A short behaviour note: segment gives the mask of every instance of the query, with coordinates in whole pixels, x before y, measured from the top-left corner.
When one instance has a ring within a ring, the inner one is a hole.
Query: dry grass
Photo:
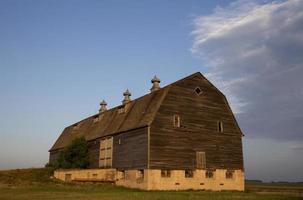
[[[267,200],[274,199],[282,200],[287,199],[303,199],[302,192],[303,186],[299,184],[297,185],[290,185],[286,184],[282,185],[251,184],[247,185],[247,192],[233,192],[229,191],[223,192],[197,191],[152,191],[150,192],[124,188],[115,186],[110,184],[69,184],[54,180],[49,178],[52,173],[51,169],[24,169],[18,170],[0,171],[0,199],[21,199],[19,200],[28,199],[28,200],[49,199],[63,200],[70,199],[88,199],[92,200],[97,199],[107,200],[128,199],[135,200],[139,199],[150,200],[154,199],[159,200],[177,200],[186,199],[197,200],[195,199],[216,200],[243,199],[255,200],[253,199],[263,199]]]

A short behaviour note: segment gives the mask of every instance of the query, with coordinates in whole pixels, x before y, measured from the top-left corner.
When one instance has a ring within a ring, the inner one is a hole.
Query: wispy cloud
[[[289,148],[295,151],[303,151],[303,144],[299,145],[291,145]]]
[[[278,1],[263,3],[256,1],[242,0],[231,3],[228,7],[217,7],[211,15],[194,18],[194,29],[192,33],[194,38],[192,53],[200,57],[204,65],[209,67],[208,78],[214,82],[227,96],[231,102],[232,108],[237,114],[240,124],[246,135],[258,137],[267,137],[279,139],[294,140],[298,139],[303,140],[303,16],[303,0]]]

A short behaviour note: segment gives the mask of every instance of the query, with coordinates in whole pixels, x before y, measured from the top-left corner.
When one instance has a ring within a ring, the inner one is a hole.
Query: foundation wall
[[[54,173],[54,177],[63,181],[109,181],[115,181],[116,177],[116,169],[84,169],[82,170],[76,169],[72,170],[56,170]]]
[[[232,178],[228,179],[226,177],[226,169],[215,170],[213,178],[206,178],[205,173],[206,175],[206,170],[195,170],[193,176],[189,178],[185,177],[185,173],[184,170],[171,170],[171,177],[161,177],[161,170],[148,170],[148,190],[186,190],[190,189],[197,190],[212,190],[216,191],[227,190],[233,190],[244,191],[244,172],[241,170],[235,170]]]
[[[148,190],[148,171],[150,170],[144,170],[143,173],[143,178],[141,174],[140,176],[139,170],[128,170],[123,173],[120,171],[117,172],[118,175],[116,181],[116,185],[122,186],[130,188],[136,188],[146,190]]]
[[[65,181],[114,181],[116,185],[132,188],[136,188],[146,190],[186,190],[190,189],[195,190],[212,190],[216,191],[227,190],[233,190],[244,191],[244,172],[241,170],[234,170],[233,173],[232,178],[226,178],[226,169],[218,169],[213,172],[213,178],[206,178],[206,170],[193,170],[193,177],[185,177],[185,170],[170,170],[170,177],[161,177],[161,170],[157,169],[131,170],[119,171],[115,169],[89,169],[85,170],[59,170],[55,171],[54,176],[58,179]]]

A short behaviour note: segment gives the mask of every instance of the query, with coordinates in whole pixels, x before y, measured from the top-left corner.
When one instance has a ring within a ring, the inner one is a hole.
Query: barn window
[[[96,123],[99,121],[99,115],[97,115],[93,117],[93,122]]]
[[[121,175],[120,176],[119,175],[120,179],[124,180],[125,178],[125,170],[121,170],[117,172]]]
[[[185,170],[185,178],[193,178],[194,175],[193,170]]]
[[[217,128],[218,132],[223,132],[223,122],[221,121],[220,120],[217,124],[218,127]]]
[[[173,126],[176,127],[180,127],[181,126],[180,117],[179,115],[174,115],[173,118]]]
[[[195,88],[195,93],[198,95],[202,94],[202,90],[198,87]]]
[[[169,170],[161,170],[161,177],[166,178],[171,177],[171,171]]]
[[[214,172],[210,170],[207,170],[205,173],[205,177],[210,179],[214,178]]]
[[[120,114],[125,113],[125,106],[123,105],[119,107],[118,108],[118,113]]]
[[[144,170],[142,169],[143,170],[138,170],[137,173],[137,182],[139,183],[143,181],[144,179]]]
[[[121,142],[121,138],[118,139],[118,143],[120,146]]]
[[[95,179],[97,179],[98,175],[99,174],[94,174],[91,176]]]
[[[235,172],[231,170],[227,170],[226,173],[226,179],[233,179],[234,173]]]

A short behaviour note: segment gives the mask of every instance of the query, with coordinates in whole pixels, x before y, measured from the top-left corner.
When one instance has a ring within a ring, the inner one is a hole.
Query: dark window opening
[[[138,170],[137,173],[137,183],[139,183],[143,182],[144,178],[144,170],[142,169],[140,170]]]
[[[208,178],[214,178],[214,172],[209,170],[207,170],[205,174],[205,177]]]
[[[193,170],[185,170],[185,178],[193,178],[194,175]]]
[[[219,121],[217,125],[218,127],[218,132],[223,132],[223,122]]]
[[[171,171],[169,170],[161,170],[161,177],[162,177],[166,178],[171,177]]]
[[[234,173],[234,171],[232,171],[228,170],[227,172],[226,170],[226,179],[233,179]]]
[[[203,92],[202,91],[198,86],[195,90],[196,94],[199,95]]]

